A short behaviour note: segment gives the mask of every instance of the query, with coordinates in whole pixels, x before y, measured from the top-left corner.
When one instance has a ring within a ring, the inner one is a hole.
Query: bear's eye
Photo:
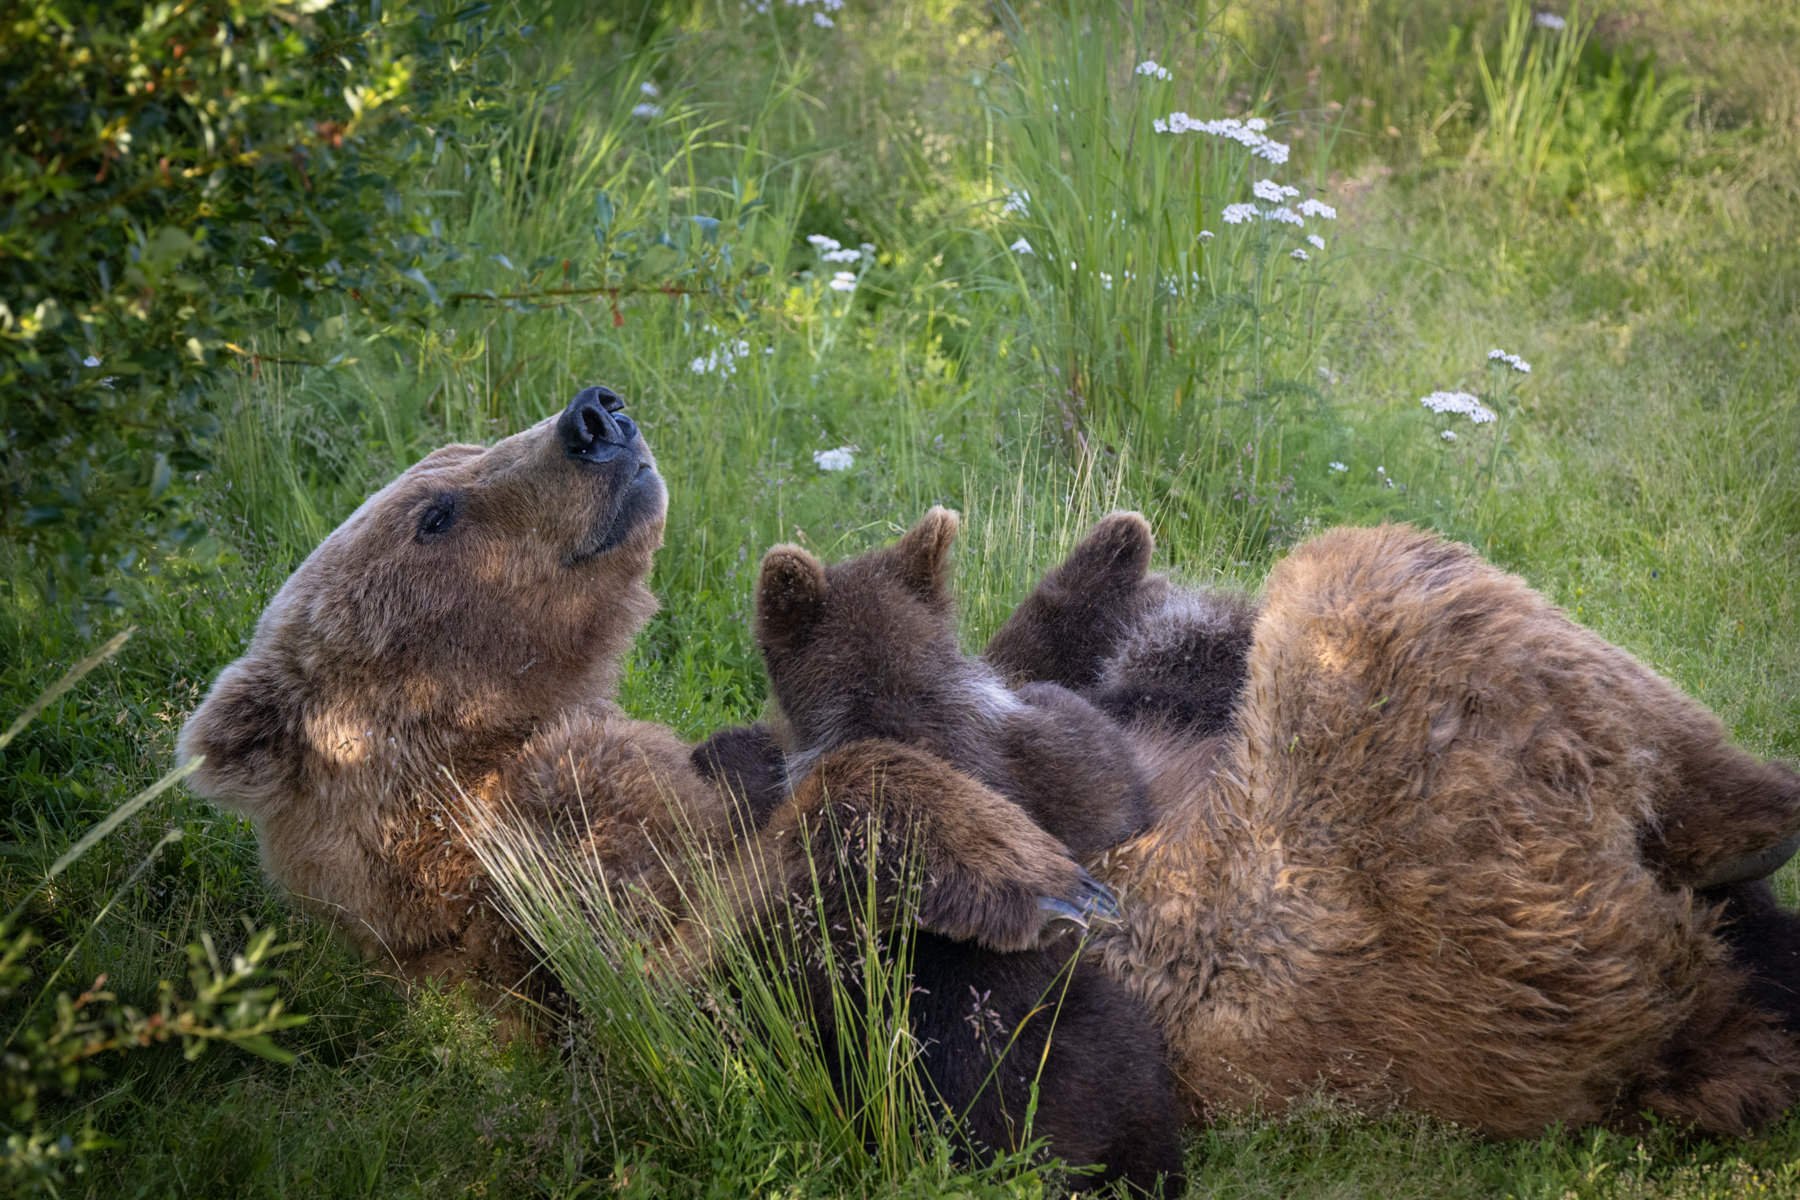
[[[423,543],[440,537],[451,529],[458,518],[461,506],[461,497],[455,493],[443,493],[433,498],[419,515],[415,541]]]

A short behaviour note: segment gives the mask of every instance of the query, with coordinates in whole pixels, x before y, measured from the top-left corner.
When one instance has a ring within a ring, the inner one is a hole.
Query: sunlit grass
[[[0,882],[11,899],[101,819],[168,770],[174,729],[290,570],[371,489],[442,440],[492,438],[556,410],[578,385],[605,380],[626,395],[671,484],[670,533],[653,581],[665,607],[636,650],[621,699],[629,712],[696,736],[758,714],[765,688],[748,627],[755,562],[778,539],[837,557],[887,539],[936,502],[965,513],[957,582],[966,642],[975,646],[1083,526],[1111,508],[1141,508],[1157,530],[1160,564],[1188,578],[1253,584],[1306,531],[1339,521],[1415,520],[1468,540],[1705,700],[1752,749],[1800,758],[1800,265],[1792,14],[1746,20],[1708,0],[1636,0],[1559,68],[1557,100],[1499,141],[1488,114],[1507,112],[1503,13],[1447,3],[1286,3],[1209,12],[1024,4],[1015,11],[933,0],[846,8],[826,30],[789,5],[669,4],[622,22],[569,3],[539,14],[513,60],[506,120],[396,191],[471,250],[440,293],[597,288],[601,192],[612,234],[713,218],[743,286],[448,302],[429,329],[322,328],[296,346],[289,311],[272,304],[264,353],[340,363],[329,370],[265,362],[218,387],[219,468],[196,485],[213,541],[155,577],[124,622],[140,631],[119,657],[48,706],[0,758],[7,808]],[[802,1046],[761,1045],[601,956],[601,941],[565,943],[591,1009],[611,1003],[638,1019],[636,1054],[689,1044],[719,1051],[659,1080],[631,1079],[588,1014],[572,1048],[500,1043],[478,1000],[430,991],[408,994],[270,898],[243,822],[169,792],[71,865],[26,917],[73,952],[64,976],[148,997],[199,934],[286,923],[288,1007],[313,1019],[282,1039],[300,1056],[291,1068],[212,1055],[192,1067],[150,1055],[67,1107],[117,1141],[66,1194],[676,1194],[956,1189],[941,1143],[907,1140],[895,1115],[883,1150],[793,1135],[831,1110],[817,1080],[771,1090]],[[1498,1146],[1410,1117],[1371,1118],[1320,1106],[1283,1121],[1237,1121],[1193,1138],[1195,1195],[1701,1196],[1794,1191],[1800,1121],[1746,1146],[1578,1133]],[[2,724],[94,647],[24,600],[0,612]],[[1337,221],[1221,223],[1265,177],[1333,205]],[[1278,166],[1217,135],[1155,132],[1178,109],[1196,119],[1265,117],[1292,155]],[[1653,50],[1704,104],[1690,123],[1626,68]],[[1420,396],[1469,390],[1504,419],[1479,427],[1433,417]],[[808,235],[874,247],[872,259],[828,263]],[[692,364],[739,340],[749,348],[729,373]],[[1528,378],[1489,367],[1494,346],[1531,360]],[[849,470],[822,471],[814,453],[854,446]],[[1499,173],[1536,169],[1537,189],[1497,185]],[[633,116],[652,80],[661,114]],[[1497,87],[1483,91],[1478,42]]]

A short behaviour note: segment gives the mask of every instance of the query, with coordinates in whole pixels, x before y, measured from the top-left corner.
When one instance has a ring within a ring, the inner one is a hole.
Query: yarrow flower
[[[1259,211],[1254,204],[1244,203],[1238,203],[1225,206],[1221,213],[1221,218],[1225,223],[1233,225],[1245,223],[1258,215]]]
[[[1534,23],[1537,27],[1555,31],[1560,31],[1566,28],[1567,23],[1565,18],[1557,14],[1546,11],[1537,11],[1534,16]]]
[[[1290,257],[1298,261],[1307,261],[1311,258],[1306,250],[1301,248],[1295,248],[1290,253]]]
[[[1029,242],[1025,237],[1022,236],[1010,245],[1009,249],[1016,254],[1025,255],[1034,255],[1035,253]]]
[[[1212,231],[1202,229],[1197,235],[1197,240],[1203,242],[1213,240],[1215,235]]]
[[[1421,404],[1431,411],[1438,414],[1451,413],[1465,415],[1475,424],[1485,424],[1496,420],[1496,414],[1480,403],[1479,398],[1470,393],[1455,391],[1436,391],[1421,399]]]
[[[845,446],[832,449],[813,451],[813,460],[821,471],[836,472],[849,470],[854,464],[855,446]]]
[[[89,369],[95,369],[102,365],[102,360],[98,357],[93,355],[89,355],[82,360],[82,365]]]
[[[1197,121],[1183,111],[1175,111],[1166,118],[1153,119],[1153,129],[1159,133],[1178,134],[1197,132],[1233,140],[1246,147],[1254,155],[1276,165],[1286,164],[1291,148],[1286,144],[1268,138],[1264,132],[1268,123],[1260,117],[1244,121],[1234,118],[1222,118],[1206,121]]]
[[[831,290],[842,292],[849,292],[854,291],[858,283],[858,279],[855,273],[847,271],[837,271],[828,284]]]
[[[1111,290],[1114,282],[1114,277],[1110,274],[1106,272],[1099,272],[1098,275],[1099,280],[1104,290]]]
[[[1339,473],[1347,472],[1348,468],[1346,464],[1340,461],[1331,461],[1327,464],[1331,471]]]
[[[1304,218],[1286,206],[1281,206],[1276,208],[1262,211],[1261,215],[1264,219],[1289,224],[1300,227],[1304,227]]]
[[[1447,442],[1455,442],[1457,439],[1457,435],[1453,430],[1445,429],[1440,432],[1441,439]]]
[[[860,261],[864,253],[858,248],[841,248],[822,252],[820,256],[823,261],[834,263],[846,263]]]
[[[659,105],[646,101],[635,105],[631,110],[631,115],[636,118],[644,120],[653,119],[663,114],[663,108]]]
[[[1166,81],[1172,79],[1172,73],[1167,69],[1161,66],[1153,60],[1148,59],[1136,65],[1135,74]]]
[[[1002,215],[1019,216],[1028,215],[1030,199],[1028,191],[1022,190],[1009,190],[1002,208]]]
[[[696,357],[690,361],[690,370],[697,375],[716,374],[727,377],[734,374],[739,360],[750,355],[750,347],[747,341],[739,339],[733,342],[725,342],[706,355]]]
[[[1496,348],[1489,351],[1487,358],[1492,362],[1502,363],[1520,373],[1531,373],[1531,364],[1518,355]]]
[[[1314,234],[1310,234],[1306,237],[1306,241],[1318,250],[1323,251],[1326,246],[1325,240],[1321,236]]]
[[[1268,179],[1256,181],[1252,186],[1252,194],[1258,198],[1273,203],[1279,204],[1285,199],[1300,196],[1299,190],[1292,186],[1280,184]]]
[[[1320,218],[1326,220],[1337,220],[1337,211],[1335,207],[1313,198],[1309,198],[1298,204],[1298,210],[1303,216]]]
[[[640,93],[644,96],[651,99],[659,98],[661,94],[660,89],[654,81],[650,80],[645,80],[640,85]]]

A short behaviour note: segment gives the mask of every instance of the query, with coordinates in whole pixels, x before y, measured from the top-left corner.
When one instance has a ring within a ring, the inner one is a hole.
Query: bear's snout
[[[598,386],[582,389],[557,420],[557,432],[568,456],[585,461],[599,463],[607,462],[628,451],[639,435],[635,423],[623,413],[623,400],[610,389]]]

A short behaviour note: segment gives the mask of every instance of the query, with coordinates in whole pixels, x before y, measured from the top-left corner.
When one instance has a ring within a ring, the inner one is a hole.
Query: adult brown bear
[[[1188,734],[1141,738],[1162,820],[1107,864],[1131,908],[1106,950],[1117,971],[1158,1013],[1196,1108],[1274,1100],[1323,1083],[1367,1104],[1402,1103],[1503,1134],[1630,1114],[1639,1105],[1715,1130],[1736,1131],[1790,1103],[1800,1072],[1795,1047],[1747,997],[1706,912],[1687,888],[1648,867],[1635,840],[1655,815],[1682,808],[1660,792],[1632,811],[1589,802],[1667,719],[1640,695],[1612,705],[1598,731],[1558,666],[1601,645],[1469,555],[1419,533],[1392,530],[1344,534],[1299,550],[1271,578],[1225,741]],[[665,497],[648,450],[610,391],[587,389],[561,414],[493,446],[438,450],[366,502],[292,576],[182,733],[182,757],[204,756],[192,785],[255,820],[269,874],[364,945],[409,970],[509,981],[528,964],[462,831],[515,807],[544,838],[583,842],[625,892],[672,907],[680,890],[662,865],[682,824],[725,842],[736,835],[733,795],[693,766],[693,751],[663,728],[629,719],[612,703],[620,656],[655,606],[645,583],[662,531]],[[1080,867],[1013,804],[920,751],[876,741],[828,753],[751,835],[781,862],[824,815],[906,823],[926,862],[920,916],[928,930],[1003,950],[1035,944],[1051,911],[1093,901]],[[1492,592],[1499,625],[1471,624],[1456,600],[1476,584]],[[1538,741],[1490,739],[1539,705]],[[1536,640],[1527,663],[1497,642],[1528,626]],[[1131,609],[1111,623],[1130,631],[1144,614]],[[1120,595],[1158,612],[1133,582]],[[1480,933],[1506,954],[1459,942]],[[1679,784],[1631,767],[1654,788]]]

